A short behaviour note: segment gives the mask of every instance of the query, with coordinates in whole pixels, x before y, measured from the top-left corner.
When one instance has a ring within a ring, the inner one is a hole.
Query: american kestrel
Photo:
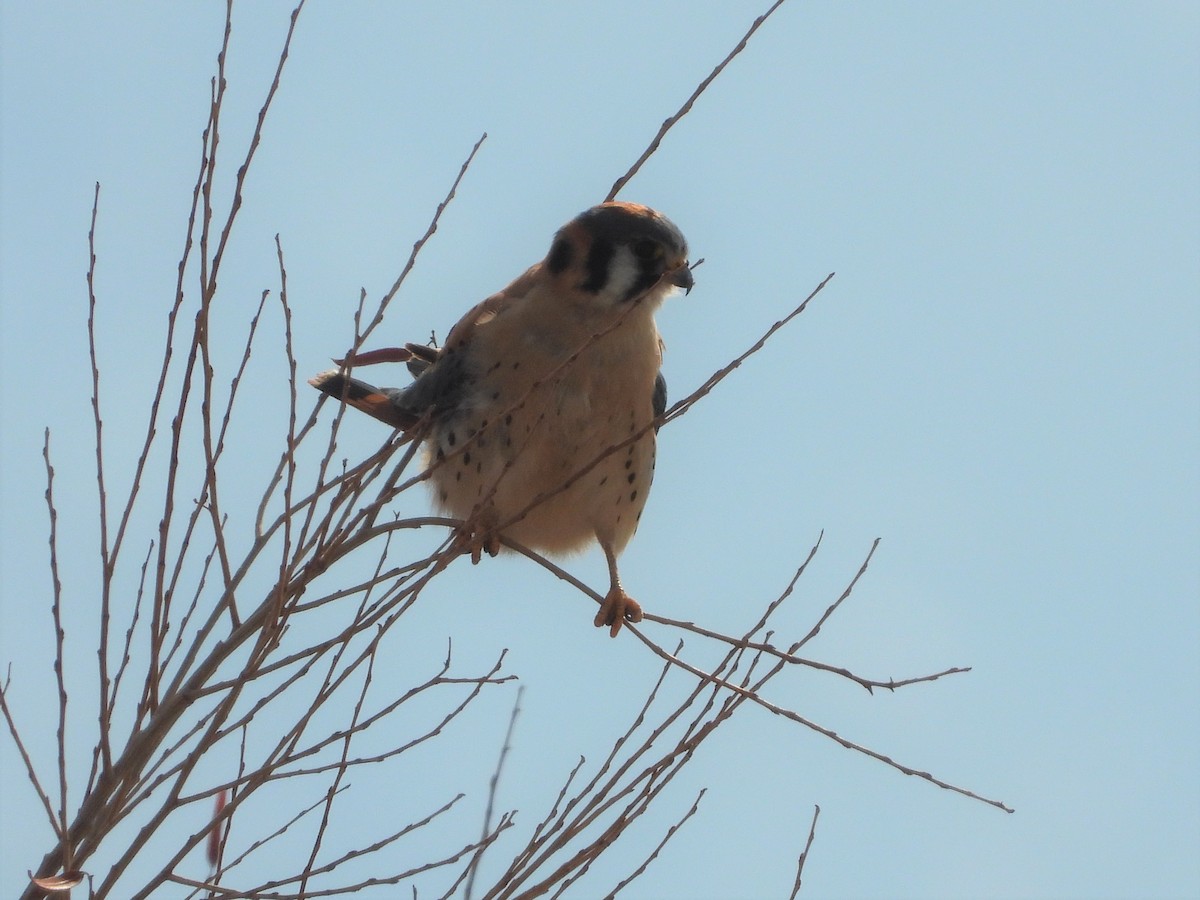
[[[694,283],[681,230],[662,214],[643,205],[609,201],[584,212],[557,231],[547,256],[502,290],[475,306],[451,329],[441,349],[408,343],[404,349],[360,354],[343,365],[403,359],[417,378],[406,388],[377,388],[333,370],[312,378],[310,384],[396,428],[420,430],[426,442],[430,478],[439,507],[464,523],[461,533],[477,563],[483,548],[495,556],[502,536],[551,555],[579,550],[594,539],[606,554],[611,585],[594,622],[615,637],[624,621],[640,622],[643,611],[621,586],[616,559],[636,530],[654,475],[656,435],[651,423],[666,407],[666,385],[660,371],[663,347],[653,313],[676,287],[689,291]]]

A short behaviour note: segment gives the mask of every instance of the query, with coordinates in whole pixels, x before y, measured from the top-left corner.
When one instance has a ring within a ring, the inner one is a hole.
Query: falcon
[[[641,606],[623,590],[616,560],[635,532],[653,480],[658,419],[666,409],[666,386],[661,371],[663,348],[653,314],[675,289],[691,290],[693,279],[684,235],[668,218],[647,206],[611,201],[585,211],[557,231],[546,256],[499,292],[475,306],[451,329],[440,349],[418,344],[360,354],[309,380],[315,388],[425,442],[430,480],[438,507],[461,522],[459,536],[477,563],[484,551],[496,556],[503,538],[550,555],[576,552],[596,541],[606,556],[611,584],[593,623],[616,637],[624,623],[642,620]],[[388,360],[405,360],[415,379],[404,388],[378,388],[347,375],[348,368]]]

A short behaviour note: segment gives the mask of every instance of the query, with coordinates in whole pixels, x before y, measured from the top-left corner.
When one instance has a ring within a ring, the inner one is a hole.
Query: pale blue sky
[[[628,588],[649,610],[737,633],[777,594],[822,528],[825,542],[778,627],[783,641],[803,634],[854,572],[875,536],[884,540],[858,592],[809,649],[814,657],[884,679],[970,664],[972,674],[879,697],[808,672],[782,675],[769,698],[884,753],[1017,808],[1011,816],[899,774],[756,709],[706,745],[662,812],[677,817],[706,784],[702,807],[628,897],[786,897],[814,803],[823,810],[806,877],[806,897],[1193,897],[1200,893],[1200,6],[1188,3],[819,3],[790,0],[710,89],[621,196],[665,210],[704,259],[695,290],[662,309],[667,381],[678,398],[747,346],[831,271],[839,273],[813,307],[689,414],[662,432],[654,494],[621,569]],[[277,282],[274,234],[285,247],[301,374],[319,371],[346,346],[359,289],[386,291],[476,138],[490,135],[375,344],[424,339],[543,255],[555,228],[602,196],[768,2],[642,2],[385,4],[312,2],[302,16],[221,279],[227,303],[249,306]],[[223,4],[3,3],[0,7],[0,376],[3,380],[0,661],[12,663],[14,703],[49,773],[53,702],[41,429],[53,429],[69,602],[87,607],[97,554],[85,540],[94,495],[84,320],[87,225],[94,181],[101,182],[99,298],[110,456],[119,482],[142,426],[199,153]],[[454,568],[415,611],[406,645],[439,661],[449,635],[461,659],[485,664],[504,646],[527,692],[499,805],[520,807],[531,826],[579,756],[599,757],[659,668],[636,642],[602,638],[582,597],[518,558]],[[236,8],[223,141],[239,157],[276,60],[290,5],[262,0]],[[480,803],[512,694],[466,724],[439,781],[422,770],[417,784],[356,780],[398,819],[458,786]],[[1,739],[0,891],[11,894],[51,841],[8,739]],[[343,425],[341,450],[364,455],[379,445],[379,427],[364,419]],[[642,856],[638,845],[605,865],[594,885],[606,885]],[[603,585],[603,561],[597,552],[569,563],[588,582]],[[81,674],[95,667],[88,634],[74,632]],[[271,462],[249,441],[239,448],[253,474]],[[276,382],[262,386],[265,423],[279,395]],[[639,840],[657,841],[665,814]]]

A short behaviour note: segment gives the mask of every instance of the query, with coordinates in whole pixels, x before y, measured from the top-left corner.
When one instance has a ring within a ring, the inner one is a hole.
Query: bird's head
[[[545,269],[569,291],[591,296],[594,301],[614,306],[636,301],[657,306],[675,286],[689,292],[693,284],[686,241],[677,226],[661,213],[643,205],[613,201],[596,206],[582,213],[558,231],[544,263]]]

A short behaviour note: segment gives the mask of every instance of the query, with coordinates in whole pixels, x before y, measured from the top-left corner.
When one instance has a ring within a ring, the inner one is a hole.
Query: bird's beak
[[[672,272],[668,276],[671,284],[684,289],[688,294],[694,285],[694,279],[691,270],[686,262]]]

